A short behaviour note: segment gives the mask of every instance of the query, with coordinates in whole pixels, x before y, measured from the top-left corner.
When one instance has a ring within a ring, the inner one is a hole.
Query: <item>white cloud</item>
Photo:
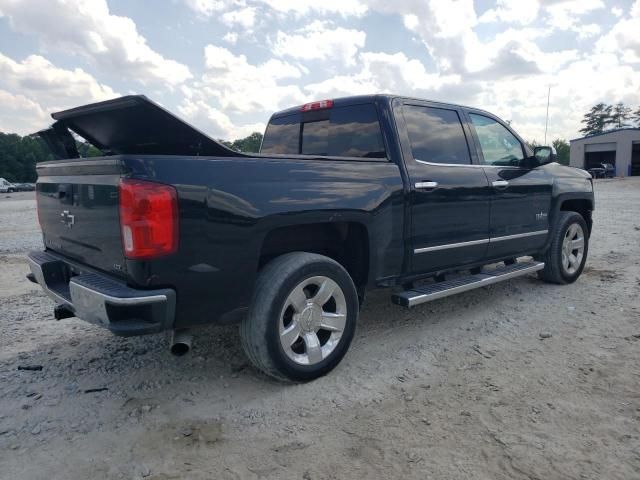
[[[197,127],[216,138],[228,139],[232,140],[244,137],[256,131],[263,133],[265,129],[265,124],[260,122],[250,124],[238,125],[230,120],[228,115],[213,107],[207,102],[201,99],[195,99],[187,97],[180,105],[178,109],[180,114],[184,116]]]
[[[260,129],[273,111],[317,99],[365,93],[387,92],[481,106],[511,121],[526,138],[542,140],[547,87],[551,83],[550,136],[576,137],[582,114],[598,101],[612,103],[622,101],[636,109],[640,101],[640,0],[621,2],[601,0],[498,0],[487,9],[469,0],[173,0],[211,24],[211,30],[190,29],[190,23],[171,25],[177,40],[200,46],[209,42],[209,34],[220,38],[219,43],[205,47],[204,64],[194,63],[192,69],[203,72],[192,78],[188,67],[151,47],[131,19],[110,13],[106,0],[0,0],[0,16],[5,16],[15,31],[35,34],[41,40],[39,53],[17,61],[8,58],[17,52],[12,44],[2,45],[9,57],[0,56],[0,128],[18,129],[21,133],[47,125],[49,112],[113,96],[115,92],[107,86],[109,75],[118,76],[118,85],[127,92],[138,89],[142,81],[147,93],[213,135],[232,139]],[[89,60],[89,67],[61,69],[44,58],[53,49],[66,62],[81,56]],[[393,41],[371,52],[366,42],[379,45],[379,35],[393,35]],[[405,25],[390,33],[379,26],[396,23],[399,19]],[[162,21],[145,23],[146,28],[159,30],[168,27]],[[182,101],[165,93],[172,90],[185,94]]]
[[[0,121],[0,132],[7,132],[16,133],[24,135],[33,133],[47,126],[47,114],[39,104],[29,99],[23,95],[11,93],[5,90],[0,89]]]
[[[201,80],[195,84],[207,97],[216,99],[223,109],[238,112],[252,112],[266,110],[276,110],[284,105],[297,103],[301,99],[302,95],[298,86],[292,84],[286,85],[279,85],[278,80],[297,78],[301,77],[301,72],[297,67],[276,59],[271,59],[264,63],[257,65],[250,64],[244,55],[235,55],[227,49],[208,44],[205,48],[205,59],[206,71]]]
[[[239,36],[237,32],[228,32],[223,36],[223,40],[231,45],[235,45],[237,43]]]
[[[196,12],[202,15],[207,16],[211,16],[216,13],[224,9],[227,3],[225,0],[185,0],[186,5]]]
[[[548,140],[559,137],[572,138],[576,136],[583,115],[593,105],[601,101],[612,103],[622,101],[631,106],[640,105],[640,77],[635,69],[627,65],[620,65],[615,55],[603,54],[575,61],[558,71],[541,77],[524,77],[516,80],[486,82],[476,100],[478,106],[483,107],[507,119],[512,119],[514,127],[528,139],[543,141],[547,88],[551,84],[551,96]]]
[[[81,69],[67,70],[59,68],[41,56],[31,55],[21,62],[17,62],[10,58],[0,53],[0,88],[4,92],[0,101],[1,109],[3,116],[8,114],[6,110],[14,111],[18,106],[25,109],[17,117],[25,117],[34,116],[31,121],[19,122],[8,130],[23,133],[30,133],[34,130],[44,128],[50,121],[49,114],[55,111],[116,97],[117,93],[107,86],[98,82],[95,78]]]
[[[311,60],[326,60],[339,61],[346,65],[353,65],[354,57],[358,50],[365,45],[366,34],[362,31],[337,27],[332,27],[328,22],[315,21],[292,34],[288,34],[281,31],[277,31],[273,52],[278,56],[287,56],[298,59]]]
[[[13,29],[37,35],[45,48],[57,48],[63,52],[84,56],[107,72],[114,73],[145,84],[151,81],[177,85],[192,77],[188,67],[178,62],[166,58],[151,48],[144,37],[140,35],[134,22],[130,18],[112,15],[105,0],[30,0],[26,2],[18,0],[0,0],[0,16],[8,17]]]
[[[534,0],[497,0],[496,7],[487,11],[479,18],[479,22],[483,23],[498,22],[498,21],[508,23],[511,25],[515,23],[523,25],[527,25],[534,21],[538,17],[539,6],[538,2]]]
[[[611,53],[615,53],[620,55],[623,61],[630,63],[636,63],[640,62],[640,0],[637,0],[632,7],[628,18],[620,18],[610,31],[598,40],[596,46],[598,52]]]
[[[321,14],[337,14],[344,17],[351,16],[361,16],[367,11],[367,7],[364,2],[357,0],[259,0],[259,2],[264,4],[277,11],[288,13],[293,13],[301,15],[305,15],[313,12]]]
[[[237,116],[250,115],[254,118],[267,118],[273,112],[288,106],[303,103],[306,97],[298,86],[292,82],[301,77],[303,72],[300,68],[278,59],[272,59],[256,65],[249,63],[245,55],[235,55],[226,48],[208,44],[205,48],[205,73],[188,88],[182,88],[186,98],[179,106],[179,112],[206,131],[223,138],[233,139],[241,137],[245,133],[263,130],[264,124],[259,122],[231,122],[230,117]]]
[[[545,9],[548,16],[548,24],[554,28],[561,30],[575,30],[582,22],[581,17],[586,14],[605,8],[605,5],[602,0],[570,0],[550,3]]]
[[[228,26],[237,26],[241,27],[245,29],[250,29],[254,26],[256,18],[256,9],[251,7],[247,7],[237,10],[232,10],[225,13],[221,17],[223,22]]]
[[[423,64],[418,59],[409,59],[405,54],[400,52],[392,54],[377,52],[365,52],[359,55],[359,63],[360,69],[352,75],[337,76],[324,81],[307,85],[304,89],[311,93],[314,98],[334,97],[357,94],[368,94],[384,92],[416,96],[420,94],[431,95],[446,85],[457,85],[460,81],[460,77],[456,75],[443,76],[435,73],[428,73]]]

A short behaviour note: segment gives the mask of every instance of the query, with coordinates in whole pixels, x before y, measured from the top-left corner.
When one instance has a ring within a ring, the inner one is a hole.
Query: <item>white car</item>
[[[16,186],[5,179],[4,178],[0,178],[0,193],[12,193],[16,191],[18,191],[17,190]]]

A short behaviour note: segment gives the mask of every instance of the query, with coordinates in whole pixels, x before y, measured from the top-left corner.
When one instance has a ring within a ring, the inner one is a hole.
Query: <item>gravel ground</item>
[[[577,284],[557,287],[539,282],[533,275],[434,302],[408,311],[389,303],[389,291],[376,292],[368,297],[351,350],[337,369],[328,376],[306,385],[284,385],[271,380],[246,364],[235,327],[211,328],[199,333],[192,354],[178,359],[169,355],[166,335],[123,339],[76,319],[53,321],[52,302],[23,278],[28,269],[22,254],[40,245],[32,192],[0,198],[0,466],[1,479],[147,478],[152,479],[258,479],[262,478],[307,479],[397,478],[436,479],[640,479],[640,178],[598,181],[595,225],[587,268]],[[19,369],[42,366],[41,371]]]

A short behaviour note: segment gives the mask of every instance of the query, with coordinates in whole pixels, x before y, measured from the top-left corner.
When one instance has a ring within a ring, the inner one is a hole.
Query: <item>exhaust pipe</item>
[[[173,331],[172,335],[171,344],[170,350],[172,354],[178,356],[182,356],[186,354],[190,351],[192,343],[193,337],[189,329],[179,329]]]
[[[65,319],[67,318],[71,318],[75,316],[75,313],[70,309],[66,306],[61,304],[60,305],[56,305],[54,308],[54,318],[57,320]]]

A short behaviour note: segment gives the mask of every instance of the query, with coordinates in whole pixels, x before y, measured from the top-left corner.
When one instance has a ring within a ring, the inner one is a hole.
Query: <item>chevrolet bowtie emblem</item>
[[[62,218],[61,221],[66,227],[71,228],[72,228],[75,222],[75,216],[71,214],[68,210],[65,210],[60,214]]]

